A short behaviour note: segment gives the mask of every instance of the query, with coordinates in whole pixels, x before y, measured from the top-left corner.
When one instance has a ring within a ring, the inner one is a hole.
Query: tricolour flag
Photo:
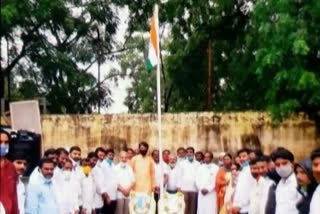
[[[157,20],[157,16],[155,15],[153,15],[151,21],[150,38],[148,51],[147,68],[149,70],[153,69],[152,68],[158,64],[158,54],[159,52],[157,46],[158,48],[158,37],[156,24]]]

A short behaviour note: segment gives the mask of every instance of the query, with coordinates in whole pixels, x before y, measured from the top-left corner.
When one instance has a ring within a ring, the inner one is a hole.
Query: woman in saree
[[[226,190],[231,178],[231,174],[232,158],[231,154],[228,153],[224,155],[223,160],[223,165],[219,170],[216,179],[216,186],[217,198],[219,214],[223,214],[227,213],[225,211],[224,201]]]

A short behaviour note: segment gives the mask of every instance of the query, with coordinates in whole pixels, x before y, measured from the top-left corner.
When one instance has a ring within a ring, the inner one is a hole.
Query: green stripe
[[[147,69],[148,71],[152,70],[153,67],[150,60],[148,58],[146,62]]]

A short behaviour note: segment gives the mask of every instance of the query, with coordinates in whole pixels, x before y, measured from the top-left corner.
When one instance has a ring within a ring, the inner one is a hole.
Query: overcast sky
[[[112,94],[112,98],[114,101],[112,105],[108,108],[101,108],[101,113],[104,114],[126,113],[128,112],[128,108],[124,105],[124,101],[127,94],[126,88],[127,89],[130,85],[130,81],[128,78],[124,79],[124,80],[120,78],[118,81],[118,86],[116,86],[114,82],[112,80],[108,81],[105,82],[105,85],[111,89]],[[123,8],[125,9],[120,9],[119,12],[120,22],[118,26],[118,30],[116,35],[114,38],[116,42],[121,44],[124,42],[124,38],[125,34],[128,24],[128,13],[129,13],[127,8]],[[101,67],[101,80],[105,79],[104,78],[112,68],[119,68],[119,64],[115,61],[113,61],[107,60]],[[97,63],[96,65],[95,63],[89,71],[97,77],[98,69]]]

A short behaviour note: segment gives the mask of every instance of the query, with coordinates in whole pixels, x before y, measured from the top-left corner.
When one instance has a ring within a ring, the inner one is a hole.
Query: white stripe
[[[157,65],[158,61],[157,58],[158,58],[156,54],[155,50],[150,40],[149,44],[148,57],[148,58],[150,61],[152,65],[153,66]]]

